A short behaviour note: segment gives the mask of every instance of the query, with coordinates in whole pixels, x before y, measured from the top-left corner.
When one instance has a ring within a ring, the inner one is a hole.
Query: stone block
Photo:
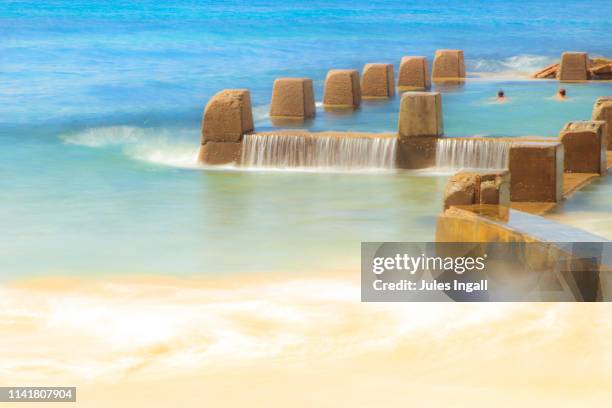
[[[584,81],[588,79],[588,72],[589,62],[587,53],[581,52],[564,52],[561,57],[561,60],[558,79],[561,81]]]
[[[388,98],[394,96],[394,73],[392,64],[376,63],[365,64],[362,72],[361,83],[361,93],[363,98]]]
[[[607,171],[607,141],[606,137],[607,127],[606,122],[602,121],[581,121],[577,122],[570,122],[565,125],[561,132],[560,137],[564,147],[564,171],[570,173],[594,173],[605,174]]]
[[[216,142],[239,142],[244,134],[254,130],[252,111],[250,96],[250,92],[244,88],[238,90],[224,90],[216,94],[207,104],[204,112],[202,124],[202,144],[213,141]]]
[[[210,141],[200,147],[198,161],[205,164],[217,165],[235,163],[240,163],[242,148],[242,143],[238,142],[214,142]]]
[[[444,209],[448,209],[451,205],[469,205],[478,204],[497,205],[509,207],[510,203],[510,175],[508,171],[500,171],[498,172],[486,172],[482,173],[466,172],[460,172],[448,179],[444,194]]]
[[[313,85],[313,81],[308,78],[279,78],[274,81],[270,111],[270,117],[283,117],[301,119],[311,118],[315,116],[315,103]]]
[[[400,137],[397,142],[397,156],[396,161],[398,168],[407,169],[419,169],[431,167],[435,166],[437,144],[438,136],[422,136],[418,137]]]
[[[457,205],[470,205],[475,203],[479,195],[480,183],[480,178],[478,174],[472,173],[460,172],[449,178],[444,191],[444,209],[448,209],[450,206]]]
[[[330,70],[327,75],[324,86],[324,98],[323,102],[325,107],[334,108],[358,108],[361,102],[361,93],[359,79],[359,75],[357,70]]]
[[[506,207],[510,207],[510,182],[511,176],[509,171],[499,171],[495,172],[480,173],[480,185],[478,201],[476,204],[487,204],[500,205]]]
[[[398,77],[398,89],[401,91],[409,91],[416,90],[420,91],[430,89],[430,80],[426,58],[421,56],[408,56],[401,59]]]
[[[465,78],[465,70],[464,55],[462,50],[437,50],[435,54],[433,65],[432,74],[432,79],[458,79]]]
[[[400,137],[424,136],[441,136],[443,132],[442,101],[441,94],[437,92],[407,92],[402,95],[400,104],[400,108],[398,124],[398,129]]]
[[[610,97],[601,97],[597,99],[594,105],[592,115],[592,119],[596,121],[605,121],[607,124],[607,149],[612,151],[612,96]]]
[[[512,202],[558,202],[562,200],[563,180],[563,147],[562,143],[546,142],[517,142],[511,144],[509,155],[509,168],[511,176],[510,191],[510,197]]]

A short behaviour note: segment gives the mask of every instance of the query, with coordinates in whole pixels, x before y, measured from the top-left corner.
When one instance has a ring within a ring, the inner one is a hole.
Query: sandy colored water
[[[357,273],[333,273],[313,276],[293,275],[237,275],[222,279],[110,278],[106,280],[48,279],[7,284],[0,287],[0,383],[8,385],[77,385],[78,407],[202,407],[285,406],[299,407],[446,406],[461,407],[490,406],[501,407],[528,406],[582,407],[590,403],[597,407],[612,400],[609,381],[612,376],[612,315],[608,304],[360,304]]]

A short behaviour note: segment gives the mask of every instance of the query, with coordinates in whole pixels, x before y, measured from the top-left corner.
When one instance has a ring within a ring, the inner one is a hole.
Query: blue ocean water
[[[526,82],[524,75],[557,59],[563,50],[577,50],[611,58],[612,3],[608,1],[475,1],[471,2],[399,1],[126,1],[3,0],[0,6],[0,272],[4,276],[105,273],[206,273],[261,270],[308,270],[342,266],[347,257],[356,266],[360,240],[431,240],[444,178],[418,175],[356,175],[212,171],[193,168],[202,109],[213,93],[225,88],[250,88],[258,130],[273,128],[266,115],[273,79],[280,76],[307,76],[314,79],[317,100],[321,99],[323,78],[329,68],[360,68],[367,62],[398,62],[403,55],[424,55],[431,58],[437,48],[464,48],[470,79],[461,87],[443,88],[445,129],[448,135],[555,135],[566,121],[589,118],[594,97],[612,94],[611,83],[566,85],[570,98],[563,104],[551,98],[559,85],[554,81]],[[387,102],[369,102],[353,115],[337,116],[320,112],[310,128],[392,131],[396,128],[398,98]],[[500,87],[507,91],[509,102],[500,106],[490,101]]]

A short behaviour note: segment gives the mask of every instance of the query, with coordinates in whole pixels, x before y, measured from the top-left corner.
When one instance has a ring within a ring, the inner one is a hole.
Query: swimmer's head
[[[560,88],[558,92],[559,96],[564,97],[566,96],[566,90],[564,88]]]
[[[504,98],[505,95],[503,90],[499,90],[497,94],[497,97],[500,98]]]

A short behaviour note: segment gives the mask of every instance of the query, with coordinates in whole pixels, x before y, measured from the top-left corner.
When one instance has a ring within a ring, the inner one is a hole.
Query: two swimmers
[[[567,98],[567,94],[566,89],[562,88],[560,89],[559,89],[556,95],[556,98],[560,100],[564,100]],[[501,103],[505,102],[507,100],[505,94],[503,90],[499,90],[497,94],[497,101]]]

